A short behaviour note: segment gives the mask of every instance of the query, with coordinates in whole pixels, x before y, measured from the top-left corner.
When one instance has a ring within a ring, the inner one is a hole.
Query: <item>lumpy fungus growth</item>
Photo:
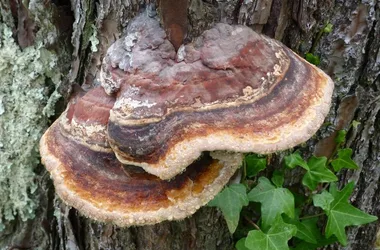
[[[307,140],[318,130],[329,110],[333,87],[333,83],[327,75],[298,56],[279,42],[254,32],[250,28],[219,23],[191,43],[179,47],[177,52],[157,20],[142,13],[129,23],[126,35],[111,46],[103,61],[101,76],[102,85],[72,99],[64,113],[46,132],[41,140],[41,151],[42,161],[52,176],[58,195],[68,204],[76,208],[83,214],[94,219],[122,226],[154,224],[166,220],[182,219],[190,215],[213,198],[229,180],[241,163],[244,152],[269,153],[293,147]]]

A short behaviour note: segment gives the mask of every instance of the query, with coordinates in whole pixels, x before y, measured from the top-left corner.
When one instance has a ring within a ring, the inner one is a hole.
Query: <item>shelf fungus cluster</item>
[[[190,44],[182,45],[177,52],[157,20],[140,14],[128,26],[126,36],[118,40],[110,47],[102,65],[101,80],[102,85],[74,98],[59,119],[47,130],[41,141],[41,154],[43,162],[53,178],[57,193],[68,204],[76,208],[85,215],[100,221],[112,222],[120,226],[143,225],[185,218],[212,199],[223,187],[241,164],[243,152],[269,153],[289,148],[308,140],[318,129],[328,112],[334,84],[327,75],[295,54],[279,42],[258,34],[246,27],[217,24]]]

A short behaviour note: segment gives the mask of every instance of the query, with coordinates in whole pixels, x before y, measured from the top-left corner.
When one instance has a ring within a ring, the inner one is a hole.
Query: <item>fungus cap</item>
[[[279,42],[256,33],[247,27],[219,24],[204,33],[192,43],[181,47],[176,55],[175,50],[155,19],[139,16],[133,21],[128,35],[111,46],[103,62],[101,76],[102,84],[107,92],[116,94],[116,101],[110,112],[108,127],[109,143],[120,162],[142,167],[146,171],[163,179],[170,179],[183,171],[205,151],[224,150],[236,152],[253,152],[265,154],[293,147],[307,140],[318,130],[329,110],[333,88],[333,82],[323,71],[310,64]]]
[[[107,96],[102,88],[96,88],[84,95],[73,100],[67,109],[61,116],[47,131],[43,136],[40,143],[40,150],[43,163],[52,176],[56,191],[63,201],[79,210],[83,214],[98,221],[111,222],[119,226],[144,225],[157,223],[166,220],[175,220],[182,219],[190,215],[213,198],[229,180],[241,163],[243,155],[223,152],[213,152],[205,155],[190,165],[187,170],[169,182],[147,173],[140,168],[121,164],[116,158],[107,141],[106,128],[110,109],[114,101],[113,96]]]
[[[153,224],[165,220],[181,219],[190,215],[214,197],[228,181],[242,162],[242,152],[268,153],[289,148],[305,141],[313,135],[322,123],[329,110],[333,88],[333,83],[327,75],[298,56],[279,42],[256,33],[246,27],[217,24],[192,43],[179,47],[178,54],[157,20],[143,14],[132,20],[127,29],[127,35],[112,45],[103,61],[101,76],[102,86],[72,100],[67,109],[42,137],[40,144],[42,161],[51,174],[58,194],[65,202],[91,218],[124,226]]]

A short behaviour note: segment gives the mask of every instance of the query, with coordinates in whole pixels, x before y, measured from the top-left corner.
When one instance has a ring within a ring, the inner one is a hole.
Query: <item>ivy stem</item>
[[[333,153],[331,155],[326,164],[327,166],[325,167],[329,167],[328,166],[333,160],[333,159],[336,155],[338,151],[341,147],[343,144],[344,143],[337,143],[335,148],[334,149]]]
[[[261,231],[260,227],[249,218],[246,216],[243,217],[254,227],[258,230]]]
[[[318,217],[326,214],[324,213],[320,213],[318,214],[312,215],[301,217],[298,219],[300,220],[312,218]]]
[[[243,164],[243,174],[241,178],[241,183],[245,182],[247,175],[247,164],[245,159],[246,155],[244,155]]]
[[[329,21],[327,21],[325,25],[323,27],[318,33],[316,39],[315,39],[309,52],[313,54],[314,54],[317,44],[319,43],[322,37],[322,35],[326,33],[324,30],[329,23]]]

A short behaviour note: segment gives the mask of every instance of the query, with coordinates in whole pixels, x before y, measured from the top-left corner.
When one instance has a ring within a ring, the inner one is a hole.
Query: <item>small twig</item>
[[[261,231],[260,227],[249,218],[246,216],[244,216],[244,219],[248,221],[246,222],[248,222],[254,227],[258,230]]]

